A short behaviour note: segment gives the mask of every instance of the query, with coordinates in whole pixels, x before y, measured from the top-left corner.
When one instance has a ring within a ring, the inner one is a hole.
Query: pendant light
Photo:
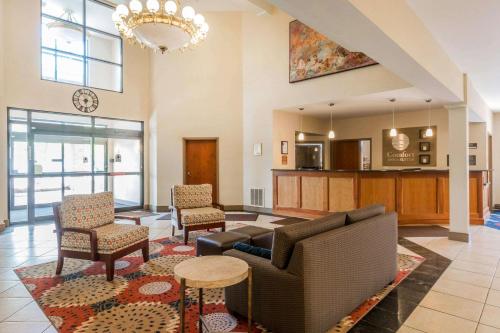
[[[303,117],[304,116],[300,115],[300,131],[298,137],[298,141],[304,141],[305,139],[305,134],[303,132]],[[303,108],[299,108],[300,111],[302,111],[305,109]]]
[[[335,139],[335,133],[333,129],[333,111],[330,111],[330,130],[328,134],[328,138],[331,140]],[[330,103],[329,106],[333,108],[334,104],[335,105],[334,103]]]
[[[398,133],[397,134],[397,130],[395,127],[395,104],[396,100],[397,99],[394,98],[390,99],[390,101],[392,104],[392,127],[389,133],[389,136],[392,137],[396,137]]]
[[[425,100],[428,106],[428,127],[425,133],[425,136],[428,137],[433,137],[434,133],[433,134],[433,130],[431,127],[431,105],[432,99],[429,99]]]

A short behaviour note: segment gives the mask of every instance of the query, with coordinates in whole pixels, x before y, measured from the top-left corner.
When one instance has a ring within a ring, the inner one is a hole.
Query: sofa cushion
[[[336,213],[315,220],[307,221],[286,226],[275,229],[272,251],[272,264],[281,269],[286,268],[293,251],[296,242],[333,229],[341,227],[345,225],[346,216],[345,213]]]
[[[208,224],[216,222],[222,222],[225,220],[225,216],[224,212],[218,209],[210,207],[200,208],[182,209],[181,214],[182,224],[185,225],[204,224]]]
[[[234,249],[263,258],[267,259],[271,259],[271,250],[254,246],[245,243],[241,243],[239,242],[234,244]]]
[[[174,206],[182,209],[187,208],[191,208],[212,207],[212,184],[203,184],[201,185],[175,185],[173,188],[173,202]]]
[[[385,206],[381,205],[373,205],[362,208],[347,212],[346,222],[346,225],[352,224],[376,216],[385,214]]]
[[[149,228],[146,226],[141,226],[122,224],[118,224],[112,223],[95,229],[97,236],[97,241],[98,253],[107,254],[112,253],[145,240],[149,238]],[[70,250],[84,252],[91,252],[90,240],[90,236],[85,234],[71,232],[67,232],[63,234],[61,241],[61,249],[66,250]]]
[[[86,229],[91,229],[108,224],[113,223],[115,218],[114,211],[114,207],[113,192],[104,192],[102,193],[83,195],[71,195],[64,197],[59,210],[61,225],[63,228],[74,227]]]

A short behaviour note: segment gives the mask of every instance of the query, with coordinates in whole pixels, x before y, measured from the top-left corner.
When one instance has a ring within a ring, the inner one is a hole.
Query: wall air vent
[[[264,189],[262,188],[251,188],[250,191],[250,198],[251,196],[250,204],[251,206],[260,207],[264,207]]]

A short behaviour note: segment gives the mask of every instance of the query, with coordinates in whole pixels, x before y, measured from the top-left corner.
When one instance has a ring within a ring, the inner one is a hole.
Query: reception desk
[[[383,204],[388,211],[396,211],[399,216],[399,224],[447,224],[449,220],[449,170],[426,170],[336,171],[273,170],[273,210],[287,212],[322,213],[346,211],[367,206],[373,204]],[[470,216],[471,224],[483,224],[490,214],[488,171],[471,171],[469,180],[470,188]]]

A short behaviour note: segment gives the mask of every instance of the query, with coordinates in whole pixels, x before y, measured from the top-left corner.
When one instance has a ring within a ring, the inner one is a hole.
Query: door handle
[[[191,176],[191,172],[187,171],[187,176]]]

